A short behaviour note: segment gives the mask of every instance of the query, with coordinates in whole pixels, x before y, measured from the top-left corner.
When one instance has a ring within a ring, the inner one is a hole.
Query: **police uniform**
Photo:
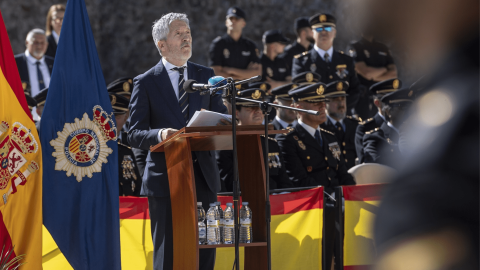
[[[334,133],[340,145],[341,150],[345,160],[347,170],[354,166],[355,166],[355,160],[357,156],[356,152],[355,143],[355,135],[356,129],[358,125],[358,121],[352,117],[347,115],[343,120],[342,118],[342,123],[339,122],[333,123],[335,120],[329,117],[328,117],[326,122],[319,125],[324,129]],[[333,82],[327,85],[326,89],[324,94],[326,98],[332,98],[337,97],[346,96],[345,90],[349,87],[344,82],[341,81],[337,82]]]
[[[292,83],[284,85],[278,87],[271,90],[271,93],[274,98],[275,99],[291,101],[291,99],[289,95],[288,96],[288,91],[295,89],[299,85]],[[279,120],[278,122],[277,117],[275,117],[271,123],[274,127],[275,130],[280,130],[285,129],[290,126],[291,127],[293,127],[293,124],[297,124],[295,120],[292,124],[289,124],[285,122],[282,124]]]
[[[360,83],[356,75],[354,63],[352,58],[342,52],[334,50],[332,54],[328,63],[321,57],[315,48],[294,57],[292,71],[292,77],[302,72],[310,71],[318,73],[321,77],[321,81],[327,84],[331,82],[340,80],[348,82],[349,86],[348,94],[349,98],[347,102],[347,113],[351,113],[351,109],[355,108],[360,94]],[[336,21],[334,17],[328,14],[318,14],[313,16],[309,19],[310,25],[314,28],[325,26],[335,26]]]
[[[288,65],[287,63],[282,57],[278,56],[273,60],[272,60],[266,55],[263,52],[260,57],[260,62],[262,65],[262,80],[266,80],[267,77],[273,80],[278,81],[286,81],[286,78],[290,76]],[[279,30],[270,30],[265,32],[262,38],[263,44],[269,44],[275,42],[285,44],[289,41]]]
[[[292,63],[295,55],[298,55],[313,49],[313,44],[309,44],[308,48],[303,47],[303,45],[299,44],[296,40],[291,44],[286,46],[283,53],[279,56],[286,62],[288,66],[288,71],[290,75],[291,73]],[[309,23],[308,18],[300,17],[302,18],[297,18],[294,23],[294,29],[296,33],[300,28],[310,27]]]
[[[363,139],[364,150],[364,159],[366,163],[378,163],[392,167],[396,167],[396,166],[401,158],[401,154],[399,148],[399,132],[390,122],[385,122],[378,128],[366,132]],[[386,95],[381,99],[382,102],[390,106],[409,106],[413,100],[413,91],[408,89],[402,89]]]
[[[360,164],[365,162],[364,158],[364,154],[363,147],[364,149],[363,140],[364,136],[367,131],[370,131],[380,127],[386,121],[384,116],[377,112],[374,117],[368,119],[359,123],[355,135],[355,144],[357,156]],[[397,79],[389,79],[375,84],[371,86],[369,90],[372,95],[380,98],[389,93],[395,91],[402,86],[401,80]]]
[[[294,187],[293,183],[291,182],[286,173],[283,163],[283,158],[280,153],[280,149],[275,139],[269,137],[268,140],[269,153],[268,155],[270,183],[270,189],[277,189]],[[222,191],[233,191],[233,150],[221,150],[216,152],[217,165],[219,169],[221,182]],[[265,92],[259,88],[252,88],[242,91],[236,96],[241,97],[261,100],[265,98]],[[249,106],[254,107],[258,107],[257,103],[242,101],[237,101],[237,106],[247,107]],[[262,150],[265,146],[265,137],[261,136]]]
[[[259,52],[254,42],[242,36],[238,41],[233,40],[227,33],[214,39],[209,48],[209,66],[217,66],[230,67],[242,69],[246,69],[251,62],[257,63],[261,62],[258,57]],[[246,16],[244,11],[237,7],[232,7],[227,12],[227,17],[234,16],[245,19]]]
[[[349,55],[354,58],[355,62],[364,62],[367,66],[377,68],[385,67],[395,63],[387,46],[374,40],[371,42],[364,38],[363,38],[356,43],[352,43],[348,51]],[[372,97],[369,91],[365,91],[361,96],[358,104],[356,110],[360,117],[366,119],[373,116],[376,112],[376,107],[374,106]],[[376,83],[375,81],[366,79],[360,74],[357,75],[361,85],[365,86],[367,90],[371,86]]]
[[[272,102],[274,101],[274,96],[273,96],[270,94],[271,86],[268,82],[264,82],[260,81],[261,82],[254,82],[247,85],[249,86],[245,89],[243,90],[254,88],[258,88],[265,92],[265,96],[264,100],[271,103]],[[269,123],[275,118],[276,112],[275,108],[273,107],[272,106],[268,116],[268,121]]]
[[[120,131],[117,139],[118,149],[118,153],[119,185],[119,196],[139,196],[141,187],[142,179],[139,173],[134,154],[127,141],[127,135],[125,131]],[[129,100],[124,96],[113,93],[109,93],[110,100],[114,114],[124,114],[128,112],[128,108]]]

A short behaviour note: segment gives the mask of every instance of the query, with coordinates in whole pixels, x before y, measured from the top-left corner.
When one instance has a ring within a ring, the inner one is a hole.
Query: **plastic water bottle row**
[[[235,244],[234,221],[234,211],[232,203],[227,203],[224,211],[219,202],[211,203],[206,215],[201,202],[197,202],[198,221],[199,239],[199,244],[203,245],[204,244],[212,245],[221,244]],[[248,202],[243,202],[240,211],[240,226],[239,243],[252,243],[252,211],[248,206]]]

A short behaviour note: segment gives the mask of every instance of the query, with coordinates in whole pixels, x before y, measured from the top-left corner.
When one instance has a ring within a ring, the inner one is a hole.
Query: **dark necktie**
[[[328,53],[325,53],[324,55],[324,59],[326,63],[330,63],[330,57]]]
[[[337,138],[339,141],[343,141],[344,135],[345,133],[343,128],[341,124],[339,123],[341,122],[337,122],[335,125],[337,129],[337,131],[335,133],[337,134]]]
[[[183,115],[186,122],[187,123],[188,123],[189,117],[188,107],[189,105],[188,100],[188,96],[184,89],[183,90],[184,78],[184,71],[185,67],[176,67],[172,69],[175,70],[179,72],[178,89],[179,95],[178,93],[179,98],[178,101]]]
[[[315,132],[315,136],[314,137],[321,147],[323,147],[323,141],[320,135],[320,133],[317,129]]]
[[[37,61],[36,64],[37,73],[37,77],[39,84],[39,91],[43,90],[45,87],[44,81],[42,73],[40,69],[40,61]]]
[[[288,123],[287,128],[289,128],[293,127],[293,124],[289,124]]]

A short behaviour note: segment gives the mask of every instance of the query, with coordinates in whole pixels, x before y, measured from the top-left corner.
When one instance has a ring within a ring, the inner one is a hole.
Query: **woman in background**
[[[65,11],[66,8],[64,4],[56,4],[51,6],[48,12],[46,20],[46,33],[48,42],[48,46],[47,50],[45,54],[54,58],[56,53],[57,46],[62,25]]]

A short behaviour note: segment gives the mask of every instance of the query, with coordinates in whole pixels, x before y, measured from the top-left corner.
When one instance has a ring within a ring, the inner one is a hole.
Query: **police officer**
[[[269,153],[268,158],[269,162],[270,188],[273,189],[290,188],[294,186],[286,174],[284,165],[283,164],[283,159],[280,153],[280,149],[275,139],[270,137],[266,140],[262,136],[262,148],[264,147],[265,141],[268,141]],[[239,125],[261,125],[264,118],[261,110],[257,103],[245,101],[236,101],[236,116]],[[233,191],[233,158],[231,150],[222,150],[216,152],[217,163],[220,173],[222,185],[222,191]],[[263,100],[265,97],[265,91],[259,88],[251,88],[246,90],[241,91],[237,96],[240,97],[258,100]]]
[[[36,112],[37,114],[40,118],[36,123],[36,127],[39,134],[40,134],[40,127],[41,117],[43,112],[44,107],[48,91],[48,87],[43,89],[32,98],[36,101]],[[27,99],[27,103],[30,97],[29,95],[26,95]]]
[[[231,77],[237,80],[241,80],[261,75],[262,68],[258,57],[259,52],[254,42],[242,36],[242,31],[246,24],[246,13],[241,9],[235,6],[228,9],[226,19],[227,33],[214,39],[209,50],[209,65],[214,71],[216,75],[226,77]]]
[[[347,170],[354,166],[356,157],[357,157],[355,145],[355,134],[358,124],[357,120],[350,116],[346,115],[346,102],[347,98],[346,89],[348,89],[348,85],[344,81],[331,82],[326,86],[324,96],[330,100],[326,103],[327,121],[321,124],[321,127],[335,134],[340,145],[340,148],[345,159],[346,166]]]
[[[264,49],[260,57],[260,62],[262,65],[262,80],[266,81],[274,88],[278,87],[285,84],[288,84],[291,79],[291,75],[288,71],[288,63],[282,58],[278,56],[284,52],[285,45],[290,41],[278,30],[270,30],[265,32],[262,38]]]
[[[360,164],[364,162],[363,139],[366,132],[378,128],[386,121],[382,111],[382,105],[381,98],[385,95],[389,93],[393,92],[400,88],[402,84],[401,80],[397,79],[389,79],[375,84],[371,86],[369,90],[372,95],[374,104],[377,108],[377,114],[373,117],[359,123],[356,130],[355,139],[355,143],[356,151],[358,158]]]
[[[134,155],[131,148],[126,141],[127,135],[123,134],[123,136],[118,136],[117,143],[118,143],[119,181],[119,196],[139,196],[141,187],[142,180],[138,170]],[[125,133],[122,129],[128,117],[128,108],[129,100],[123,96],[113,93],[109,93],[110,101],[111,102],[117,125],[117,133],[121,133]]]
[[[401,89],[386,95],[381,99],[382,103],[382,111],[387,121],[386,121],[378,128],[366,132],[363,139],[365,160],[366,163],[379,163],[393,167],[400,162],[401,155],[400,150],[398,145],[399,141],[400,127],[403,123],[405,119],[406,113],[413,101],[414,96],[412,90],[406,89]]]
[[[308,19],[314,34],[315,43],[314,48],[307,52],[295,56],[293,62],[292,73],[292,77],[302,72],[309,71],[318,73],[321,77],[321,81],[327,84],[334,81],[342,80],[348,82],[349,88],[347,93],[349,97],[347,105],[347,114],[353,114],[352,109],[354,109],[358,101],[360,90],[360,84],[356,75],[353,59],[351,57],[333,49],[333,44],[336,34],[336,20],[331,14],[317,14]]]
[[[351,57],[353,57],[355,61],[355,67],[360,83],[364,86],[358,103],[355,109],[359,116],[363,119],[367,119],[375,115],[377,110],[374,108],[372,96],[368,90],[370,86],[378,82],[397,77],[397,69],[390,51],[387,46],[375,40],[372,34],[364,33],[359,41],[351,45],[348,51]]]
[[[297,39],[291,44],[285,47],[284,52],[281,56],[287,64],[289,68],[289,72],[291,73],[292,63],[294,56],[301,54],[312,49],[313,49],[313,44],[315,41],[313,37],[313,33],[309,23],[308,18],[304,17],[299,18],[295,19],[294,26],[294,32],[296,33]]]
[[[276,108],[276,113],[275,117],[271,123],[273,124],[275,130],[280,130],[290,128],[294,126],[297,122],[297,116],[295,111],[281,108]],[[295,84],[291,83],[272,89],[271,92],[274,99],[274,103],[285,106],[292,106],[292,100],[288,94],[288,90],[289,91],[299,86]]]
[[[133,91],[133,78],[129,77],[122,77],[112,81],[109,85],[108,83],[107,88],[108,92],[118,94],[116,95],[121,95],[125,97],[129,100],[130,100],[132,89]]]

